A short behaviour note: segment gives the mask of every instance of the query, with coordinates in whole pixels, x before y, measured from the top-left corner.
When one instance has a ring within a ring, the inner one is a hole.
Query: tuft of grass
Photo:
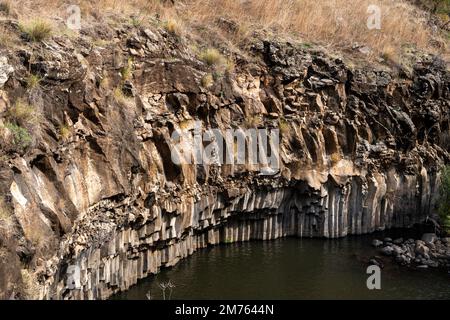
[[[128,102],[126,101],[130,101],[131,97],[126,95],[123,91],[121,87],[119,86],[120,87],[116,87],[113,92],[114,96],[114,98],[118,103],[125,104]]]
[[[279,128],[282,135],[288,135],[290,128],[288,123],[285,119],[281,118],[279,121]]]
[[[214,78],[212,74],[209,73],[202,77],[201,82],[201,86],[205,88],[207,88],[211,87],[214,83]]]
[[[164,22],[164,26],[165,30],[171,34],[179,36],[182,34],[183,27],[179,21],[173,18],[169,18]]]
[[[396,62],[398,54],[396,48],[391,45],[387,45],[383,48],[381,56],[386,62]]]
[[[33,139],[28,130],[15,124],[11,123],[6,123],[5,126],[8,130],[9,129],[13,137],[13,141],[12,141],[17,151],[21,152],[23,151],[31,145]]]
[[[33,106],[27,103],[23,100],[19,99],[16,103],[7,110],[6,116],[8,120],[20,125],[32,125],[37,123],[39,118],[38,114]]]
[[[31,74],[24,80],[26,81],[26,85],[28,89],[33,89],[39,86],[40,83],[42,79],[40,76],[32,74]]]
[[[20,28],[23,33],[25,33],[26,37],[29,41],[38,42],[44,41],[44,40],[48,38],[52,35],[53,29],[52,25],[48,22],[44,20],[34,20],[20,25]]]
[[[39,285],[35,275],[33,275],[30,271],[26,269],[22,269],[21,272],[22,279],[22,283],[23,287],[22,290],[25,296],[24,298],[27,300],[33,300],[38,299],[40,290],[39,289]]]
[[[252,116],[247,116],[244,121],[244,126],[245,124],[246,128],[256,128],[260,127],[263,123],[263,120],[261,115],[250,115]]]
[[[226,60],[225,58],[217,49],[213,48],[210,48],[206,49],[200,53],[200,60],[204,61],[207,65],[212,66],[223,64],[227,61]]]
[[[335,153],[332,153],[330,157],[331,163],[332,165],[336,165],[341,159],[341,157],[339,153],[337,152],[333,152]]]
[[[128,58],[127,63],[127,65],[122,68],[120,72],[123,80],[127,80],[131,79],[133,72],[133,60],[132,58]]]
[[[138,28],[136,27],[140,27],[143,23],[143,18],[141,18],[133,16],[133,17],[130,18],[130,22],[132,26]]]
[[[69,126],[64,124],[65,125],[61,125],[59,129],[59,133],[63,141],[64,139],[64,141],[68,140],[71,135],[72,131],[70,127]]]

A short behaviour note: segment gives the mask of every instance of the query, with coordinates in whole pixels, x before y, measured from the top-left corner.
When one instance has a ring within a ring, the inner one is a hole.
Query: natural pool
[[[272,241],[258,241],[217,246],[198,251],[172,268],[162,270],[158,275],[147,278],[126,292],[115,295],[112,299],[147,299],[146,296],[149,291],[153,299],[162,299],[162,291],[158,284],[170,281],[176,286],[172,290],[171,299],[450,299],[450,275],[444,271],[426,270],[413,270],[397,265],[393,261],[386,263],[381,272],[381,290],[367,290],[366,281],[369,276],[366,271],[370,257],[379,254],[371,245],[372,239],[387,236],[405,236],[404,230],[364,236],[353,236],[341,239],[330,240],[324,239],[305,239],[289,238]],[[170,294],[170,290],[166,289],[166,299]]]

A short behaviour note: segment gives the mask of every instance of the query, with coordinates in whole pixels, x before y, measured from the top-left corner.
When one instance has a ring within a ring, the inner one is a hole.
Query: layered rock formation
[[[104,41],[93,46],[86,35],[71,40],[62,37],[1,54],[1,79],[7,78],[1,92],[0,111],[6,113],[20,99],[26,99],[40,115],[38,127],[33,129],[33,145],[22,151],[13,150],[4,142],[0,186],[17,221],[16,249],[23,264],[37,276],[40,299],[104,299],[165,266],[171,266],[201,248],[215,244],[256,239],[265,240],[288,236],[334,238],[394,227],[408,227],[434,213],[440,167],[449,161],[449,74],[444,63],[434,56],[423,56],[409,73],[378,67],[351,67],[342,60],[320,50],[304,48],[301,44],[256,38],[248,53],[227,52],[236,61],[234,69],[204,63],[189,42],[163,30],[122,27],[105,31]],[[203,128],[233,129],[266,128],[280,130],[280,171],[270,176],[263,175],[261,165],[243,164],[175,164],[170,156],[173,145],[171,134],[177,130],[193,130],[194,121],[201,121]],[[24,80],[31,72],[43,78],[39,87],[27,91]],[[80,282],[72,277],[80,270]]]

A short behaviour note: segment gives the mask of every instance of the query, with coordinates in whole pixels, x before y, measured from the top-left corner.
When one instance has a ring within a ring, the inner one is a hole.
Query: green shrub
[[[28,131],[24,128],[23,128],[18,125],[11,123],[6,123],[4,126],[10,130],[13,136],[13,141],[14,145],[18,151],[22,151],[24,150],[31,145],[32,141],[32,137]]]
[[[450,165],[445,166],[442,171],[441,182],[440,192],[439,205],[439,214],[442,226],[445,232],[450,233]]]

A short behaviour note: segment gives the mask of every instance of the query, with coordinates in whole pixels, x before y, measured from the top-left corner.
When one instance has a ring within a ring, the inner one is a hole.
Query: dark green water
[[[376,235],[352,237],[336,240],[290,238],[265,242],[261,241],[217,246],[199,251],[170,269],[163,269],[160,274],[147,278],[126,292],[117,295],[112,299],[146,299],[146,293],[150,291],[153,299],[162,299],[162,292],[157,283],[170,281],[176,285],[172,292],[172,299],[450,299],[450,275],[444,271],[438,272],[430,270],[417,271],[398,266],[392,262],[386,262],[385,268],[381,270],[381,290],[368,290],[366,284],[368,276],[366,272],[367,262],[370,257],[377,254],[370,244]]]

